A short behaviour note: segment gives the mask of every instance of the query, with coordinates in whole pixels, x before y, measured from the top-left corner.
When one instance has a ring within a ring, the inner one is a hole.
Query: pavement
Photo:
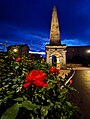
[[[73,78],[73,82],[72,85],[79,93],[72,91],[70,94],[71,99],[70,97],[71,101],[72,99],[72,103],[73,103],[79,107],[80,109],[80,113],[81,117],[78,119],[90,119],[90,74],[90,68],[86,68],[83,67],[78,69],[85,69],[85,70],[79,70],[75,71],[75,74]],[[87,69],[88,69],[89,69],[88,71]]]
[[[62,70],[61,68],[60,73],[59,75],[64,78],[65,78],[65,75],[68,75],[68,72],[69,74],[71,69],[76,70],[90,70],[90,67],[74,67],[72,68],[68,68],[64,70]]]
[[[71,68],[74,70],[90,70],[90,67],[73,67],[75,68]]]

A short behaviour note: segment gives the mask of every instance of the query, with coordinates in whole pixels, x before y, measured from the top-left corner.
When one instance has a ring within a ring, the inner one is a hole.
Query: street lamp
[[[88,67],[90,63],[90,49],[87,50],[88,58]]]
[[[16,53],[18,50],[17,48],[14,48],[13,51],[14,52]]]
[[[90,53],[90,49],[86,51],[88,52],[87,53],[89,54]]]

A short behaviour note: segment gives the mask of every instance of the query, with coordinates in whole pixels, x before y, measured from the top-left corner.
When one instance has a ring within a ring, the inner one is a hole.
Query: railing
[[[67,75],[65,75],[65,79],[66,79],[68,80],[64,83],[65,84],[61,86],[61,89],[63,89],[70,81],[75,74],[75,70],[71,70],[71,72]]]

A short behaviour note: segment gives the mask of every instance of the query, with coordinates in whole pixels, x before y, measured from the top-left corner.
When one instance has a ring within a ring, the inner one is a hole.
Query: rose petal
[[[46,83],[42,86],[45,87],[49,86],[48,85],[48,83]]]
[[[19,57],[16,59],[16,62],[20,62],[22,59],[23,58]]]
[[[54,67],[53,67],[49,69],[50,73],[58,73],[59,74],[60,73],[59,69],[58,69]]]
[[[25,88],[31,84],[32,83],[26,83],[23,85],[24,87]]]
[[[33,77],[31,77],[31,76],[27,74],[26,77],[26,81],[29,82],[33,81]]]
[[[36,80],[34,81],[34,85],[38,86],[43,87],[44,83],[44,82]]]
[[[39,75],[35,77],[36,80],[40,80],[41,81],[45,80],[45,78],[46,74],[44,73],[41,75]]]

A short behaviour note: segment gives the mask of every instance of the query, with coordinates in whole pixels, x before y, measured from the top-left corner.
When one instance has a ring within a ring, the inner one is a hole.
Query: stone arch
[[[66,46],[56,46],[58,47],[54,46],[46,45],[46,62],[52,66],[52,56],[54,55],[55,56],[57,60],[56,59],[57,63],[56,61],[56,67],[59,69],[63,68],[66,64]]]
[[[56,51],[56,52],[51,53],[50,58],[50,63],[52,66],[56,66],[59,70],[60,68],[60,60],[62,56],[59,52]],[[52,58],[55,58],[55,61],[53,62],[54,59]],[[54,63],[55,63],[55,64],[54,65]]]

